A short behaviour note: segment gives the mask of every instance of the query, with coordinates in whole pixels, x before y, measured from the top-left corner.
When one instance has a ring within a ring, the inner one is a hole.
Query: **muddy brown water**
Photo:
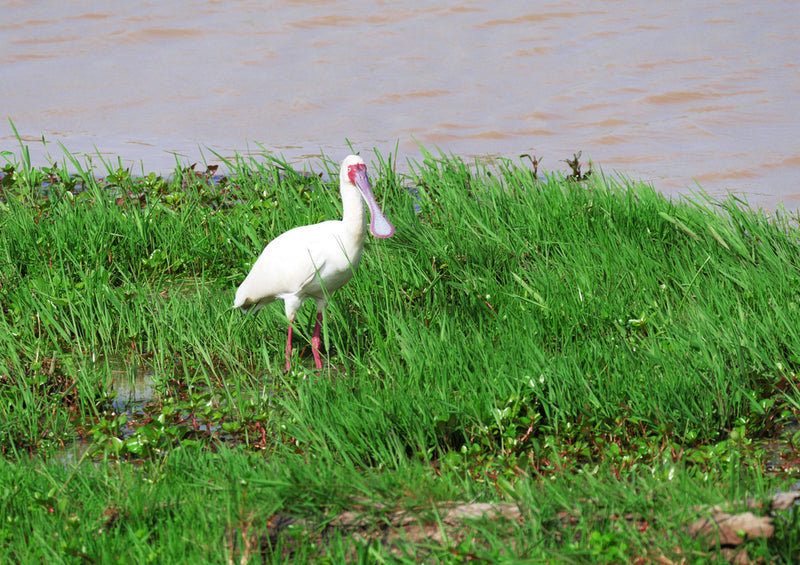
[[[170,172],[176,162],[218,161],[211,151],[227,156],[266,149],[299,164],[323,152],[336,160],[347,154],[346,139],[362,152],[399,150],[401,164],[420,157],[417,143],[463,156],[517,156],[526,152],[544,157],[544,169],[566,171],[563,160],[579,150],[608,171],[646,180],[665,193],[684,193],[698,182],[710,193],[743,192],[754,205],[772,208],[782,201],[790,211],[800,207],[800,43],[795,39],[800,7],[796,0],[729,1],[712,6],[685,0],[671,2],[512,0],[496,2],[460,1],[448,3],[283,0],[274,2],[199,0],[135,3],[103,0],[32,2],[4,1],[0,35],[0,151],[19,151],[9,120],[13,121],[37,164],[46,164],[47,154],[61,160],[60,141],[70,152],[122,157],[124,166]]]

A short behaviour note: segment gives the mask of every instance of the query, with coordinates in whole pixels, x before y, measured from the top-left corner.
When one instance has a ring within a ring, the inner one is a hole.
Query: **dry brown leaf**
[[[771,503],[771,510],[787,510],[799,500],[800,500],[800,491],[793,491],[791,492],[783,492],[775,494],[772,498]]]

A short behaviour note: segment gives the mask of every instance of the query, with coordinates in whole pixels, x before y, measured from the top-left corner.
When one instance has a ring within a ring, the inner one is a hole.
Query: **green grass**
[[[791,426],[800,402],[800,259],[796,216],[757,212],[735,197],[717,201],[702,195],[674,202],[643,184],[594,174],[582,180],[538,174],[522,162],[500,161],[488,166],[430,154],[401,176],[393,157],[376,156],[369,175],[397,232],[391,240],[370,239],[358,275],[335,295],[325,316],[325,370],[316,375],[307,342],[298,346],[292,374],[282,374],[286,322],[277,304],[252,317],[231,310],[234,289],[267,241],[289,228],[340,216],[335,163],[316,163],[308,176],[270,158],[224,161],[226,176],[179,166],[172,177],[138,176],[105,161],[97,171],[67,153],[63,163],[35,169],[24,151],[19,159],[9,152],[0,184],[0,487],[0,549],[14,562],[239,562],[242,556],[271,561],[365,560],[496,561],[515,555],[535,561],[614,562],[691,552],[701,544],[680,532],[698,515],[697,505],[766,496],[798,475]],[[442,540],[407,540],[392,547],[325,523],[364,501],[411,509],[434,524],[440,502],[514,502],[523,511],[521,521],[481,523],[472,541],[451,533]],[[118,360],[153,371],[156,396],[144,406],[118,414],[112,384]],[[747,543],[749,554],[786,562],[800,545],[794,515],[777,518],[774,538]],[[322,534],[303,543],[281,530],[277,548],[267,548],[270,520],[280,513],[302,517]],[[65,462],[59,448],[80,438],[92,446],[78,462]],[[314,308],[301,311],[299,333],[310,336]],[[775,437],[784,457],[778,465],[764,442]]]

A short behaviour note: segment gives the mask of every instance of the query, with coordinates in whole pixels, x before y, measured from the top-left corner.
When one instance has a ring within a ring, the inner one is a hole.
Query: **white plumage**
[[[394,227],[383,214],[373,196],[363,159],[355,154],[344,159],[340,172],[340,188],[343,205],[343,218],[294,228],[280,235],[267,245],[236,292],[234,307],[254,311],[278,299],[283,300],[289,324],[286,352],[286,370],[291,369],[292,327],[297,312],[305,299],[315,299],[317,306],[317,319],[312,339],[312,349],[317,369],[322,368],[319,352],[322,312],[330,295],[349,281],[360,262],[367,231],[367,219],[363,202],[369,207],[370,215],[369,230],[375,237],[388,238],[394,234]]]

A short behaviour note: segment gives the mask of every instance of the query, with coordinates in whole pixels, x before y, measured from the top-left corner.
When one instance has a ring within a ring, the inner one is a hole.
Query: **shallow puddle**
[[[67,467],[72,467],[76,466],[82,462],[92,444],[88,441],[81,440],[77,440],[69,444],[65,444],[64,448],[56,451],[53,455],[53,459],[58,462]]]
[[[128,363],[119,355],[106,358],[112,375],[112,388],[115,395],[112,405],[115,411],[119,413],[131,413],[136,411],[146,404],[154,399],[154,394],[153,382],[155,375],[153,368],[143,363],[133,364]]]
[[[779,474],[796,474],[798,469],[800,469],[800,451],[795,443],[795,438],[800,431],[800,423],[795,420],[782,426],[775,438],[768,438],[755,441],[756,445],[765,451],[766,455],[764,466],[764,471],[768,473]]]
[[[121,355],[107,356],[96,359],[97,368],[102,371],[102,367],[107,363],[112,379],[111,383],[112,393],[109,408],[117,415],[127,415],[128,422],[132,422],[134,418],[144,414],[144,406],[155,399],[154,381],[155,373],[152,367],[140,361],[134,364],[127,362]],[[93,445],[91,437],[85,437],[64,445],[64,447],[53,454],[54,459],[68,466],[78,465],[89,453]],[[120,439],[124,440],[135,432],[129,424],[125,424],[120,427]]]

